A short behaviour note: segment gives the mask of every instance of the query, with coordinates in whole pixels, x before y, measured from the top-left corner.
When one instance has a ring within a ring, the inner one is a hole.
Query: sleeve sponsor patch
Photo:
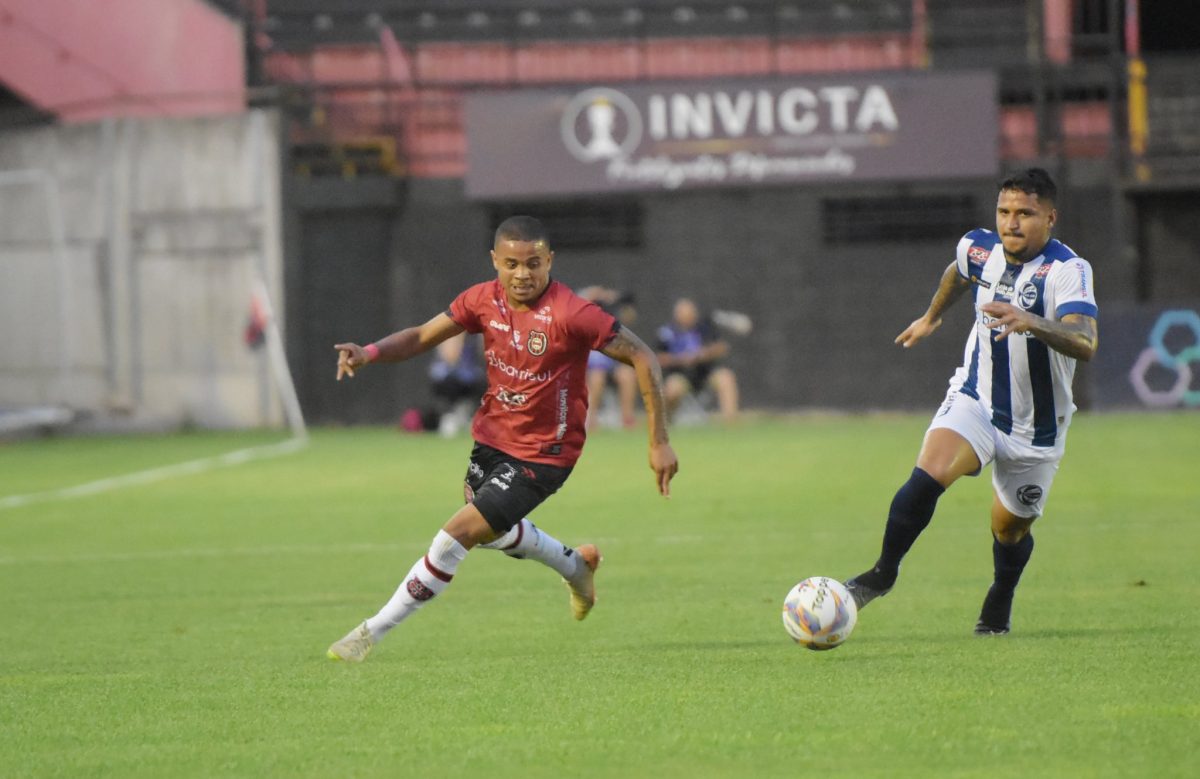
[[[991,253],[990,249],[977,245],[973,245],[968,250],[967,256],[970,263],[978,265],[982,265],[986,263]]]

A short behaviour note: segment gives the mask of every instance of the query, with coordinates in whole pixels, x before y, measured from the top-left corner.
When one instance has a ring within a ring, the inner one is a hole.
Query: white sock
[[[571,578],[577,571],[580,559],[575,550],[567,546],[538,528],[527,519],[523,519],[499,539],[481,546],[499,550],[512,557],[520,559],[525,558],[540,562],[556,571],[565,578]]]
[[[378,613],[366,621],[368,629],[376,641],[447,587],[468,551],[452,537],[443,530],[436,535],[427,554],[415,563],[396,592]]]

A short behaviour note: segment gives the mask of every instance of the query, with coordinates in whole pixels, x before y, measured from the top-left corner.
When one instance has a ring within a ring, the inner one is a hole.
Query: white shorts
[[[945,428],[952,430],[965,438],[973,448],[983,468],[994,461],[992,480],[998,499],[1012,514],[1023,517],[1040,517],[1064,452],[1066,431],[1062,429],[1054,447],[1038,447],[1019,441],[995,428],[988,413],[979,401],[952,388],[929,426],[929,430]]]

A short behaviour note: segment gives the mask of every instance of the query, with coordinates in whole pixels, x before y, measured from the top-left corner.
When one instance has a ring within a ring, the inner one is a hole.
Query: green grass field
[[[550,570],[482,549],[471,554],[447,592],[392,634],[361,667],[326,661],[326,646],[380,606],[458,503],[470,440],[407,436],[388,430],[323,430],[298,454],[88,496],[0,509],[0,776],[147,777],[745,777],[858,776],[1071,777],[1196,776],[1200,721],[1200,415],[1079,416],[1018,596],[1012,636],[978,639],[970,632],[991,575],[987,477],[956,484],[908,559],[897,590],[865,611],[851,640],[834,652],[813,653],[791,644],[780,623],[781,598],[806,575],[850,576],[874,560],[889,499],[912,467],[927,416],[789,418],[675,432],[682,467],[669,502],[654,493],[642,433],[597,433],[569,484],[532,518],[568,543],[597,542],[605,554],[596,610],[583,624],[570,619],[565,590]],[[263,443],[268,435],[24,441],[0,446],[0,497],[43,491]]]

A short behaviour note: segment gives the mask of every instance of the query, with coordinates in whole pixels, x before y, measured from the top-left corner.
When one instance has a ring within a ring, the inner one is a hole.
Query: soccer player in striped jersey
[[[473,447],[464,484],[466,504],[454,513],[434,539],[427,553],[416,561],[390,600],[375,614],[328,648],[330,659],[361,663],[380,639],[448,586],[468,552],[476,546],[499,550],[514,558],[535,560],[559,573],[567,585],[574,619],[584,619],[595,603],[594,573],[602,558],[594,544],[568,547],[529,521],[526,516],[564,484],[583,449],[588,398],[585,377],[588,356],[593,349],[633,367],[647,413],[649,463],[658,491],[666,497],[679,464],[667,435],[661,371],[652,349],[612,316],[550,277],[554,255],[542,223],[525,215],[506,219],[496,230],[491,258],[497,277],[464,290],[447,309],[420,326],[404,329],[365,347],[352,343],[338,343],[338,380],[372,363],[405,361],[464,331],[483,334],[488,386],[472,424]]]
[[[952,378],[946,398],[930,424],[910,478],[897,492],[889,510],[880,557],[871,569],[845,582],[859,608],[892,590],[903,558],[932,517],[939,496],[960,477],[978,474],[984,466],[993,463],[991,520],[994,580],[984,600],[974,633],[981,635],[1008,634],[1014,591],[1034,548],[1030,527],[1041,514],[1062,456],[1073,412],[1072,381],[1076,360],[1090,360],[1098,347],[1097,312],[1094,278],[1090,264],[1050,234],[1056,222],[1056,186],[1045,170],[1032,167],[1000,183],[995,230],[973,229],[959,241],[955,260],[946,268],[928,310],[898,336],[895,342],[909,349],[938,329],[943,312],[969,289],[974,299],[975,319],[965,346],[964,362]]]

